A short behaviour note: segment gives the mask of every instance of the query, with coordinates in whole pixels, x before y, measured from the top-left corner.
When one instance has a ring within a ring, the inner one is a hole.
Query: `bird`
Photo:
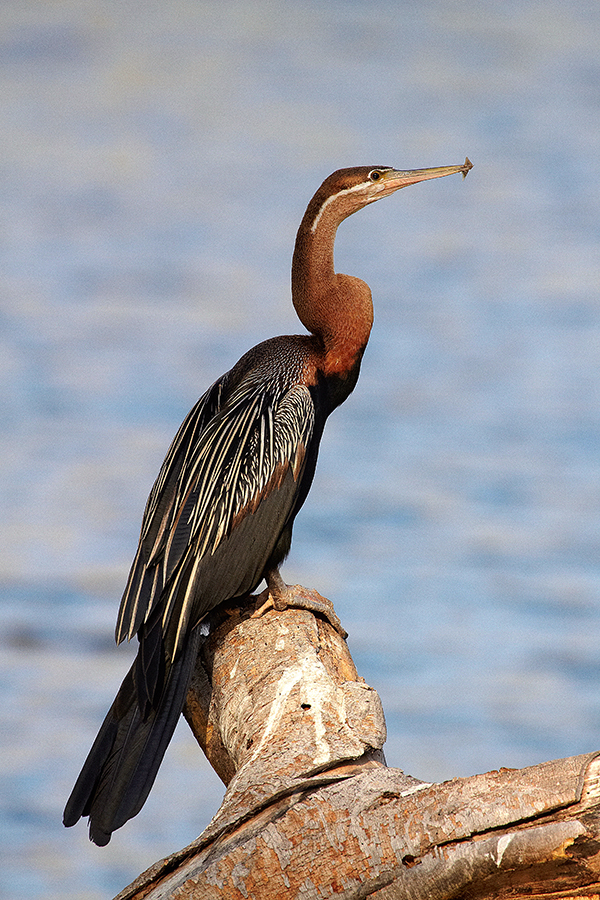
[[[363,166],[340,169],[325,179],[309,203],[297,233],[292,262],[292,303],[307,334],[276,336],[255,346],[207,390],[185,418],[172,443],[149,496],[143,516],[139,544],[122,597],[116,627],[116,643],[138,637],[139,649],[95,740],[66,805],[63,820],[67,828],[88,815],[90,840],[103,847],[110,841],[112,833],[140,811],[150,791],[184,705],[199,647],[203,619],[220,604],[240,604],[264,579],[276,609],[284,608],[287,588],[278,569],[290,551],[294,519],[307,497],[314,475],[320,441],[327,417],[354,390],[373,321],[371,288],[359,278],[334,272],[334,244],[338,226],[354,212],[410,184],[458,173],[465,176],[473,166],[467,157],[463,165],[404,170],[383,166]]]

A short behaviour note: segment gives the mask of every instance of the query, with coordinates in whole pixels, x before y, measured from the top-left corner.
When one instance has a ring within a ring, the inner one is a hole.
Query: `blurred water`
[[[84,825],[66,832],[60,822],[63,803],[128,664],[129,650],[113,648],[112,629],[147,494],[172,435],[196,397],[252,343],[274,334],[299,330],[289,302],[289,265],[294,235],[305,205],[324,176],[342,165],[383,164],[409,167],[460,163],[467,152],[476,165],[465,184],[458,178],[416,186],[353,217],[339,229],[337,268],[367,279],[375,295],[376,323],[356,392],[328,423],[313,491],[299,519],[285,578],[316,587],[335,602],[360,672],[382,695],[388,723],[387,761],[430,781],[595,750],[600,745],[600,630],[599,297],[600,9],[596,2],[426,0],[422,3],[309,0],[289,4],[176,0],[171,3],[9,0],[0,6],[0,204],[1,306],[0,489],[4,526],[0,549],[1,689],[0,896],[11,898],[109,898],[156,859],[194,839],[220,804],[221,786],[181,725],[145,809],[101,850],[88,843]]]

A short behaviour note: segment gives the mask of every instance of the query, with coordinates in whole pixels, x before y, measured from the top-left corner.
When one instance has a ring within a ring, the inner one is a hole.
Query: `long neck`
[[[295,309],[303,325],[320,340],[323,350],[323,367],[326,372],[341,374],[351,369],[362,354],[368,340],[373,320],[371,292],[367,284],[355,277],[334,273],[334,243],[338,226],[353,210],[341,207],[336,198],[322,198],[318,191],[307,209],[297,234],[292,266],[292,297]]]

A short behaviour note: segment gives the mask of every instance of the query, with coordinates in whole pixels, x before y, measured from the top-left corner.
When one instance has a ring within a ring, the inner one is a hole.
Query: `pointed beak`
[[[406,186],[422,181],[459,173],[465,177],[473,166],[467,156],[463,165],[446,166],[403,171],[397,170],[389,170],[384,173],[383,182],[383,187],[386,194]]]

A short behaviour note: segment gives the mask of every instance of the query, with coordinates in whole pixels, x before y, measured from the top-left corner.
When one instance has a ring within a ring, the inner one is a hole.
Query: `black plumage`
[[[70,827],[84,814],[90,817],[90,838],[100,845],[107,843],[113,831],[138,812],[147,796],[182,709],[198,649],[199,623],[212,608],[252,592],[269,571],[277,569],[289,550],[293,520],[308,493],[315,469],[319,440],[332,403],[340,403],[356,379],[348,378],[346,392],[340,383],[331,399],[325,383],[302,384],[302,366],[309,351],[310,337],[274,338],[254,348],[204,394],[185,420],[173,442],[150,495],[143,519],[140,542],[120,607],[116,632],[117,642],[138,635],[140,644],[137,656],[105,720],[66,806],[63,823]],[[280,361],[274,370],[272,359]]]

